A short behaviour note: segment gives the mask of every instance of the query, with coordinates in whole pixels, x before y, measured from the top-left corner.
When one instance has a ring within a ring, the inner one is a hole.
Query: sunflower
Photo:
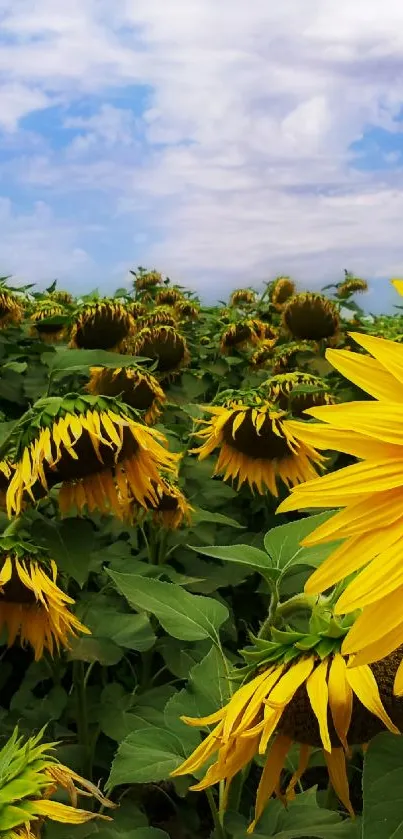
[[[166,397],[158,381],[154,376],[138,367],[123,367],[115,368],[93,367],[90,372],[91,377],[86,389],[93,394],[112,396],[119,396],[121,401],[138,411],[145,411],[144,420],[147,424],[153,425],[161,413],[160,407],[166,402]]]
[[[180,301],[184,299],[182,294],[177,288],[173,287],[165,287],[157,292],[155,296],[155,302],[157,306],[173,306]]]
[[[57,290],[52,292],[50,296],[53,300],[63,305],[67,305],[68,306],[73,304],[74,300],[73,295],[67,291],[63,290]]]
[[[271,289],[271,303],[277,311],[281,312],[287,300],[295,294],[295,282],[289,277],[278,277],[274,282]]]
[[[269,400],[282,410],[289,411],[296,417],[300,417],[304,411],[316,406],[331,404],[334,400],[325,381],[317,376],[307,373],[297,371],[295,372],[276,375],[262,384],[262,388],[265,392]]]
[[[157,498],[157,503],[154,507],[150,505],[150,510],[153,524],[164,528],[168,530],[172,530],[180,528],[182,524],[189,524],[193,509],[177,484],[163,475],[154,487]],[[144,516],[144,510],[137,509],[140,514]]]
[[[174,308],[176,316],[181,320],[196,320],[199,318],[200,312],[199,306],[188,300],[184,299],[176,303]]]
[[[0,509],[5,511],[6,507],[6,495],[9,484],[12,474],[12,465],[8,461],[4,460],[0,462]]]
[[[47,299],[40,302],[36,307],[30,319],[32,323],[31,331],[31,335],[47,343],[54,343],[62,339],[65,334],[65,327],[63,323],[52,323],[53,318],[65,317],[66,313],[64,306],[59,303],[55,302],[51,299]]]
[[[363,611],[345,641],[343,652],[357,654],[357,663],[370,662],[382,657],[403,644],[403,621],[401,611],[401,600],[403,592],[403,568],[401,560],[403,481],[403,437],[401,431],[401,418],[403,398],[403,346],[390,341],[352,332],[354,340],[372,354],[374,358],[342,350],[328,350],[326,355],[330,363],[343,375],[371,396],[373,400],[314,408],[307,412],[324,423],[292,423],[292,433],[299,439],[320,449],[340,451],[359,458],[359,462],[332,473],[314,482],[309,482],[293,492],[279,507],[280,512],[305,508],[343,508],[306,538],[302,544],[316,545],[340,539],[344,540],[308,580],[306,590],[313,593],[323,591],[349,575],[355,574],[337,602],[336,612],[345,614],[361,607]],[[399,670],[396,689],[403,694],[403,670]]]
[[[350,668],[346,659],[340,652],[340,642],[347,629],[330,618],[325,629],[316,634],[273,630],[269,642],[254,638],[255,646],[244,651],[243,656],[253,664],[246,668],[247,677],[225,706],[205,718],[181,717],[186,724],[202,728],[212,725],[212,730],[199,746],[171,775],[197,774],[208,760],[210,765],[201,781],[192,786],[192,790],[202,790],[223,781],[226,801],[232,779],[257,755],[267,756],[257,791],[254,818],[247,832],[252,833],[273,792],[286,803],[294,798],[296,786],[308,766],[312,748],[322,748],[333,788],[348,812],[353,816],[346,769],[346,758],[352,745],[362,745],[385,728],[398,735],[403,723],[403,701],[393,698],[393,678],[402,656],[402,651],[370,667],[366,665]],[[285,785],[283,771],[288,753],[294,742],[300,746],[298,767]]]
[[[256,301],[257,296],[255,291],[251,289],[237,289],[231,294],[230,301],[230,306],[238,307],[242,307],[244,305],[253,305]]]
[[[323,295],[315,293],[307,292],[292,296],[284,306],[282,315],[283,325],[296,340],[309,340],[318,341],[337,337],[340,320],[338,310],[335,304]]]
[[[263,338],[266,325],[256,318],[244,318],[230,324],[221,332],[220,347],[222,353],[229,354],[233,350],[242,350],[251,345],[257,345]]]
[[[17,423],[15,429],[16,450],[15,471],[7,491],[7,508],[9,516],[19,514],[23,500],[28,496],[33,499],[36,488],[41,487],[47,491],[49,487],[60,483],[59,504],[62,514],[75,507],[80,514],[86,506],[89,512],[97,509],[103,513],[114,512],[120,519],[124,517],[131,499],[144,506],[158,502],[152,484],[159,481],[159,468],[175,473],[178,457],[165,449],[166,439],[162,434],[138,422],[135,413],[126,405],[111,397],[68,395],[64,397],[41,399]]]
[[[41,743],[43,732],[26,740],[16,730],[0,751],[0,790],[1,798],[0,835],[1,839],[34,839],[40,835],[42,825],[48,820],[74,825],[82,824],[95,818],[99,818],[110,821],[109,817],[81,809],[78,805],[79,796],[95,798],[104,807],[110,808],[115,806],[112,802],[105,798],[97,787],[58,761],[53,754],[57,743]],[[66,790],[70,799],[70,804],[64,804],[53,800],[52,795],[60,790]]]
[[[163,280],[162,278],[162,274],[156,270],[150,271],[139,270],[138,272],[131,272],[135,278],[134,285],[137,291],[147,291],[161,284]]]
[[[161,325],[162,326],[149,327],[142,329],[135,337],[132,343],[134,354],[148,358],[156,363],[156,371],[164,377],[169,377],[176,374],[183,367],[187,366],[190,361],[190,357],[185,338],[173,327]]]
[[[158,306],[145,314],[143,317],[139,318],[137,325],[139,330],[144,328],[151,327],[158,325],[162,325],[176,327],[178,322],[174,309],[167,306]]]
[[[137,321],[146,315],[148,310],[146,305],[140,301],[134,301],[127,306],[128,310],[132,317]]]
[[[262,367],[270,366],[273,362],[273,348],[276,342],[274,339],[266,339],[259,344],[250,357],[249,361],[252,366],[257,368]]]
[[[20,323],[23,317],[23,308],[19,299],[10,291],[3,286],[0,286],[0,329],[10,325]]]
[[[18,637],[23,648],[27,644],[33,648],[36,662],[42,658],[45,648],[52,655],[61,648],[69,648],[69,637],[90,632],[68,609],[75,602],[57,586],[57,567],[55,562],[42,556],[38,558],[36,549],[29,550],[30,546],[18,545],[11,551],[0,550],[0,630],[7,629],[7,646],[12,647]]]
[[[305,341],[294,341],[286,344],[282,344],[276,347],[273,352],[273,362],[272,366],[273,374],[278,374],[292,371],[297,367],[299,368],[303,363],[302,359],[312,357],[317,352],[313,342]]]
[[[79,310],[72,328],[70,346],[82,349],[99,349],[110,350],[118,348],[123,340],[134,332],[135,324],[134,317],[122,303],[105,298],[85,305]]]
[[[284,411],[279,410],[271,403],[257,394],[239,394],[237,398],[230,398],[218,406],[206,406],[205,410],[212,415],[210,420],[197,420],[205,427],[196,434],[203,440],[202,446],[194,450],[201,460],[207,457],[216,449],[220,450],[214,474],[223,474],[224,480],[233,479],[238,481],[238,489],[245,481],[262,495],[268,489],[274,496],[278,496],[277,478],[289,487],[316,476],[315,464],[320,467],[324,462],[324,458],[318,454],[312,446],[299,444],[290,430],[290,423]]]
[[[368,291],[368,283],[363,279],[353,277],[349,276],[338,286],[337,293],[338,298],[344,298],[356,293],[363,293]]]

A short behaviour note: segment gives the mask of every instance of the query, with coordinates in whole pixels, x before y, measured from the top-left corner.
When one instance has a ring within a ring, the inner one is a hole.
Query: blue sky
[[[338,0],[284,0],[280,5],[263,0],[169,0],[71,0],[64,5],[51,0],[0,0],[0,270],[24,281],[37,281],[42,287],[58,276],[60,284],[77,292],[97,286],[106,293],[128,281],[128,269],[139,264],[157,268],[180,283],[197,290],[205,300],[222,299],[235,285],[257,285],[281,272],[293,275],[300,287],[316,288],[341,278],[344,267],[371,281],[366,307],[373,311],[390,309],[398,300],[387,279],[403,276],[403,73],[403,7],[394,0]]]

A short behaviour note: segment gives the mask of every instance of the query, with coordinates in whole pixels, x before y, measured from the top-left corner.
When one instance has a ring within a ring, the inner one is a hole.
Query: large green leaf
[[[135,356],[123,355],[117,353],[101,350],[63,349],[55,353],[48,353],[44,358],[51,372],[68,371],[73,372],[87,369],[94,366],[99,366],[115,368],[120,367],[133,366],[146,359]]]
[[[135,575],[114,572],[109,569],[108,573],[115,583],[118,589],[136,609],[154,614],[168,634],[181,640],[195,641],[210,637],[216,644],[218,637],[218,630],[229,616],[228,609],[221,603],[211,598],[190,594],[177,584],[164,582]]]
[[[46,548],[61,570],[69,576],[76,580],[79,585],[83,586],[87,579],[93,558],[92,552],[94,548],[94,526],[90,521],[77,518],[51,521],[39,516],[32,526],[32,533],[39,544]]]
[[[226,546],[214,546],[202,547],[188,546],[197,552],[217,559],[244,565],[250,566],[251,574],[258,569],[260,572],[270,570],[271,566],[270,557],[263,551],[252,546],[243,544],[235,544]]]
[[[179,718],[183,715],[197,717],[206,716],[224,706],[232,694],[232,684],[230,680],[231,668],[229,661],[221,650],[213,646],[208,654],[204,657],[202,661],[192,667],[189,674],[189,679],[187,687],[172,696],[165,707],[165,719],[166,725],[170,730],[174,730],[180,735],[184,733],[185,725]]]
[[[123,784],[157,782],[167,779],[172,771],[180,765],[192,748],[196,747],[200,739],[200,735],[189,727],[182,738],[172,731],[152,726],[146,729],[133,732],[121,743],[115,756],[107,786],[109,790],[114,787]]]
[[[264,542],[265,548],[272,561],[272,565],[283,573],[293,566],[298,565],[303,565],[311,567],[318,567],[335,548],[338,543],[334,542],[329,544],[310,547],[302,547],[300,543],[305,537],[335,514],[335,510],[322,513],[272,528],[265,536]]]
[[[403,839],[403,800],[402,796],[403,782],[403,738],[385,732],[377,736],[371,741],[365,757],[363,776],[363,812],[362,839]]]

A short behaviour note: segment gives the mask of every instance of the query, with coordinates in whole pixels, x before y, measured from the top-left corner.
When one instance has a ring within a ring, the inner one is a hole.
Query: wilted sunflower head
[[[252,833],[273,792],[286,803],[294,798],[296,786],[308,766],[312,748],[322,748],[332,786],[349,813],[353,815],[346,770],[346,755],[351,745],[362,745],[385,728],[398,735],[403,723],[403,702],[393,698],[393,679],[403,651],[372,666],[352,667],[340,651],[342,640],[349,628],[328,614],[327,618],[312,616],[309,633],[273,630],[268,641],[254,638],[254,646],[243,651],[248,666],[239,672],[245,679],[227,705],[209,716],[199,719],[181,717],[186,724],[199,727],[214,726],[210,734],[172,775],[195,774],[215,754],[216,759],[210,766],[204,778],[191,788],[195,790],[202,790],[220,781],[225,783],[226,794],[233,778],[257,755],[266,755],[266,761],[257,790],[254,819],[247,832]],[[300,746],[299,765],[283,786],[286,757],[294,742]]]
[[[158,291],[155,296],[155,302],[157,306],[174,306],[178,302],[184,299],[182,294],[178,288],[174,287],[170,287],[168,286]]]
[[[271,303],[277,311],[282,311],[283,307],[287,300],[295,294],[295,283],[290,277],[284,276],[279,276],[274,282],[271,289]]]
[[[349,276],[338,286],[337,293],[338,298],[344,298],[348,297],[353,294],[358,293],[363,293],[368,291],[368,284],[366,280],[354,277]]]
[[[56,290],[51,293],[50,297],[55,301],[60,304],[69,306],[73,304],[74,300],[73,295],[67,291],[63,290]]]
[[[109,817],[82,809],[78,805],[79,795],[96,799],[103,807],[111,808],[116,806],[103,796],[98,787],[57,761],[53,753],[58,743],[42,743],[43,731],[27,740],[19,735],[17,728],[0,751],[0,785],[2,796],[0,816],[0,836],[9,839],[34,839],[40,835],[41,827],[48,819],[73,825],[79,825],[96,818],[110,820]],[[60,790],[64,790],[69,794],[70,805],[57,802],[51,797]]]
[[[230,306],[238,307],[242,307],[244,305],[252,305],[256,302],[257,296],[256,292],[252,289],[238,289],[231,293],[230,302]]]
[[[297,294],[290,298],[283,309],[283,324],[293,338],[300,340],[311,340],[316,341],[333,338],[338,332],[340,321],[338,310],[335,304],[323,295],[310,292]]]
[[[24,312],[21,300],[14,293],[7,289],[4,285],[0,285],[0,328],[15,324],[16,325],[22,320]]]
[[[290,432],[286,413],[275,406],[257,391],[234,393],[231,397],[221,396],[222,404],[215,406],[206,406],[204,410],[212,416],[209,420],[198,420],[196,425],[201,425],[203,429],[196,433],[203,441],[202,445],[193,451],[202,459],[210,455],[215,449],[219,449],[219,456],[213,474],[222,474],[225,480],[237,480],[238,489],[245,482],[262,494],[269,490],[274,496],[278,496],[277,480],[283,481],[288,487],[317,476],[315,465],[320,467],[325,460],[311,446],[300,446]]]
[[[10,648],[18,639],[23,647],[29,645],[34,651],[36,661],[42,657],[45,649],[52,654],[70,646],[70,638],[89,631],[68,609],[75,602],[57,586],[57,567],[55,562],[29,540],[24,541],[15,536],[0,538],[0,632],[5,628],[7,635],[7,644]]]
[[[51,298],[40,300],[30,318],[32,324],[31,331],[31,335],[47,343],[54,343],[62,339],[65,335],[65,324],[60,322],[60,318],[66,316],[66,311],[63,305],[55,301]],[[51,321],[56,318],[56,322]]]
[[[84,349],[99,349],[110,350],[118,348],[123,340],[129,335],[133,333],[135,328],[135,319],[124,304],[105,298],[84,305],[78,311],[75,322],[72,327],[70,347]]]
[[[274,374],[277,374],[294,371],[296,367],[301,367],[304,362],[316,354],[316,349],[313,342],[305,341],[296,341],[285,344],[281,344],[275,347],[273,351],[273,358],[272,369]]]
[[[146,315],[148,310],[146,305],[140,301],[134,301],[129,303],[127,307],[128,310],[135,320],[137,321]]]
[[[276,342],[271,339],[261,341],[250,357],[249,361],[252,366],[257,368],[262,367],[270,367],[273,362],[273,349]]]
[[[140,423],[135,412],[127,405],[112,397],[69,394],[64,397],[41,398],[17,423],[13,430],[13,445],[15,449],[15,470],[7,491],[7,508],[9,516],[20,513],[22,503],[26,499],[34,500],[36,491],[41,487],[48,491],[52,486],[60,484],[59,505],[63,514],[75,508],[79,514],[86,508],[89,512],[97,510],[103,513],[111,512],[124,519],[132,499],[145,507],[148,502],[157,503],[153,483],[158,482],[160,468],[175,473],[178,456],[167,451],[165,437],[159,432]]]
[[[164,378],[171,377],[178,373],[180,369],[188,365],[190,361],[190,357],[185,338],[179,333],[175,327],[160,325],[162,326],[149,327],[142,329],[135,337],[133,341],[133,349],[135,354],[150,359],[156,363],[156,371]]]
[[[304,411],[317,406],[334,403],[334,399],[329,391],[329,387],[324,380],[317,376],[307,373],[297,371],[292,373],[278,374],[262,384],[261,388],[266,394],[268,399],[274,403],[280,409],[291,413],[296,417],[301,417]]]
[[[109,368],[99,367],[91,368],[91,377],[86,389],[91,393],[109,396],[119,397],[121,401],[137,411],[145,412],[144,421],[148,424],[153,425],[161,413],[160,407],[166,402],[166,396],[155,377],[138,366],[134,367]]]
[[[200,314],[200,310],[199,306],[189,300],[184,299],[177,302],[174,308],[176,316],[181,320],[197,320]]]
[[[137,326],[140,331],[145,328],[161,325],[176,327],[178,322],[178,319],[175,313],[175,310],[165,305],[166,306],[158,306],[153,309],[148,311],[143,317],[138,319]]]
[[[262,339],[266,325],[256,318],[243,318],[231,323],[222,330],[220,341],[220,348],[222,353],[229,354],[234,350],[242,350],[250,346],[257,345]]]
[[[156,270],[150,271],[139,271],[137,272],[131,272],[135,277],[134,284],[136,291],[147,291],[157,286],[161,285],[163,281],[162,274]]]
[[[172,530],[180,528],[182,524],[189,524],[191,515],[193,509],[177,484],[168,477],[161,476],[159,483],[154,486],[157,498],[157,502],[156,506],[150,506],[151,517],[153,524],[164,528],[168,530]],[[135,519],[138,513],[144,517],[145,511],[138,508],[135,512]]]

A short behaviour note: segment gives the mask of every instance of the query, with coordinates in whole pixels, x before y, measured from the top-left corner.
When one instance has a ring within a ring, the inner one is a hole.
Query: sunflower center
[[[267,415],[261,428],[258,434],[252,420],[252,409],[249,409],[246,414],[244,420],[233,436],[233,427],[234,421],[240,412],[238,411],[234,412],[224,425],[223,432],[224,440],[228,446],[246,456],[251,458],[258,459],[279,460],[292,455],[285,438],[274,433],[270,417]]]
[[[224,341],[226,345],[231,347],[243,343],[249,339],[251,335],[251,328],[246,325],[237,325],[234,332],[229,332],[225,334]]]
[[[184,355],[184,347],[182,339],[175,333],[167,332],[160,335],[156,334],[145,337],[138,348],[138,352],[151,359],[157,361],[157,370],[160,372],[167,372],[177,367],[182,362]]]
[[[115,466],[116,462],[120,462],[134,455],[139,447],[129,428],[126,425],[123,429],[123,445],[116,460],[115,445],[109,446],[100,442],[99,447],[100,460],[97,455],[88,432],[84,429],[74,448],[77,459],[71,457],[66,449],[62,447],[60,460],[53,469],[45,469],[46,477],[54,484],[59,482],[80,480],[91,475],[102,472]],[[56,455],[54,444],[52,444],[52,455]]]
[[[127,320],[119,315],[111,308],[86,315],[84,314],[78,326],[75,341],[78,348],[93,349],[110,349],[121,342],[128,332]]]
[[[285,311],[284,316],[286,324],[293,336],[300,340],[319,340],[327,338],[335,334],[338,324],[337,314],[321,300],[313,300],[309,299],[303,301],[297,300]]]

